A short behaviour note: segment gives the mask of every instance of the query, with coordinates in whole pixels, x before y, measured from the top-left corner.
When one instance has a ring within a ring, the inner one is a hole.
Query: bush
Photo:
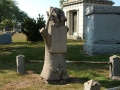
[[[43,39],[40,33],[39,34],[39,29],[42,29],[40,28],[45,27],[45,21],[43,15],[41,16],[39,13],[39,17],[36,19],[28,17],[24,19],[26,20],[21,24],[21,28],[22,32],[26,35],[27,39],[27,41],[35,42],[39,41],[43,41]]]

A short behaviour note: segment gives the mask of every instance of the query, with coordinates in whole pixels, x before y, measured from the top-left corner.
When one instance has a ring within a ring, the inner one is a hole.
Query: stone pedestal
[[[92,6],[86,9],[87,21],[87,26],[85,38],[84,50],[89,54],[91,55],[102,54],[116,54],[120,53],[120,13],[119,15],[120,11],[120,7],[114,6],[101,6],[103,7],[97,6]]]
[[[111,56],[110,59],[111,64],[109,68],[110,68],[109,77],[112,79],[120,79],[120,56],[114,55],[115,56]]]
[[[16,60],[17,68],[17,73],[20,74],[25,74],[26,73],[25,66],[25,56],[20,54],[21,55],[16,56]]]

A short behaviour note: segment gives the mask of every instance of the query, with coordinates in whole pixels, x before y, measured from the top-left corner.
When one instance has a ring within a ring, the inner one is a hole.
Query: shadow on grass
[[[63,80],[57,80],[53,81],[55,80],[46,82],[53,85],[60,85],[73,84],[80,84],[78,83],[85,84],[83,83],[89,80],[88,78],[84,78],[72,77],[67,78],[69,79]]]
[[[109,88],[117,87],[120,86],[120,81],[118,80],[112,80],[108,79],[110,80],[100,80],[99,83],[100,83],[102,87]]]

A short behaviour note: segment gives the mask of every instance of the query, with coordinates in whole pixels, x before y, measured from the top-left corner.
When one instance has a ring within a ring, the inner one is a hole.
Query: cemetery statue
[[[65,18],[64,12],[60,9],[51,7],[50,7],[48,12],[47,10],[47,16],[48,18],[46,27],[41,29],[40,32],[43,38],[44,38],[45,44],[45,56],[43,69],[40,75],[41,76],[43,80],[47,81],[48,83],[52,81],[59,81],[64,80],[64,81],[69,78],[69,77],[66,70],[66,55],[65,55],[67,51],[67,36],[68,28],[69,27],[65,26],[65,21],[67,21],[66,16]]]

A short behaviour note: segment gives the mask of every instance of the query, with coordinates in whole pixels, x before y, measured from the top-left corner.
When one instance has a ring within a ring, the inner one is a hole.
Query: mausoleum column
[[[79,8],[77,11],[77,35],[79,35]]]
[[[67,14],[67,27],[69,27],[70,30],[70,27],[70,11],[68,11]],[[70,35],[70,31],[69,29],[68,34],[69,35]]]

